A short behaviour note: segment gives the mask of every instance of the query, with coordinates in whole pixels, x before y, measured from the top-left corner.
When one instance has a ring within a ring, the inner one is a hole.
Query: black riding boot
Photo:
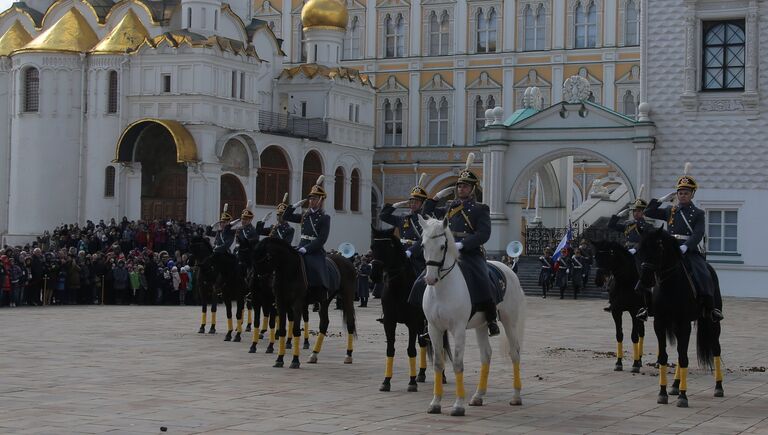
[[[488,302],[484,310],[488,327],[489,332],[489,336],[496,336],[500,334],[500,330],[497,324],[497,310],[496,306],[494,302]]]
[[[705,316],[709,315],[711,320],[714,322],[720,322],[724,317],[720,309],[714,308],[714,301],[712,296],[703,296],[702,301],[703,308]]]

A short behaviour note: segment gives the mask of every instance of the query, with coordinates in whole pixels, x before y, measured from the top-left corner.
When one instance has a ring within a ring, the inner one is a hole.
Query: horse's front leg
[[[328,309],[331,299],[323,301],[321,300],[319,314],[320,319],[319,328],[319,333],[310,357],[308,363],[317,363],[318,355],[321,350],[329,325],[329,320]]]
[[[654,319],[654,328],[658,343],[658,358],[657,360],[659,372],[659,382],[660,388],[657,400],[658,404],[668,404],[668,394],[666,389],[667,385],[667,371],[668,355],[666,351],[666,326],[661,318],[657,316]]]
[[[617,359],[615,365],[614,371],[623,371],[623,366],[622,362],[623,358],[623,333],[622,316],[622,312],[617,309],[613,309],[611,313],[615,324],[615,334],[617,346],[617,352],[616,350]]]
[[[200,329],[199,327],[198,333],[203,334],[205,333],[205,327],[207,323],[207,304],[205,300],[206,299],[203,299],[202,304],[202,315]]]
[[[634,314],[630,312],[630,314],[632,317],[632,321],[631,340],[633,344],[633,362],[631,370],[632,373],[639,373],[642,366],[642,353],[640,339],[640,328],[642,328],[642,322],[641,322],[635,318]]]
[[[299,342],[301,335],[301,322],[302,314],[305,304],[302,300],[297,300],[293,305],[293,316],[294,321],[289,323],[291,326],[290,330],[292,339],[292,361],[289,368],[296,369],[300,368],[300,355],[301,347],[299,346]]]
[[[724,391],[722,383],[723,381],[723,376],[721,364],[721,347],[720,343],[721,325],[719,322],[715,322],[714,327],[715,336],[714,355],[714,371],[716,383],[714,394],[714,397],[724,397]]]
[[[464,366],[463,362],[466,336],[466,331],[465,326],[461,321],[459,326],[454,327],[453,334],[455,342],[454,346],[453,366],[455,375],[456,389],[456,398],[451,413],[452,416],[465,416],[465,411],[464,405],[465,401],[465,393],[463,376],[464,372]]]
[[[278,310],[278,316],[276,325],[277,329],[278,343],[278,355],[275,363],[272,367],[280,368],[284,366],[284,357],[286,349],[286,312],[281,306]]]
[[[260,321],[260,316],[262,307],[261,306],[262,301],[258,297],[257,295],[254,295],[253,304],[253,311],[255,316],[253,324],[252,339],[251,345],[249,349],[249,353],[255,353],[256,351],[259,340],[263,337],[258,326]],[[248,328],[245,329],[248,331]]]
[[[230,298],[225,298],[228,299],[224,301],[226,310],[227,320],[227,325],[228,331],[223,341],[231,341],[232,339],[233,328],[232,311],[232,306]]]
[[[378,391],[387,392],[391,390],[391,379],[393,376],[393,370],[395,350],[395,341],[396,327],[397,325],[392,315],[384,315],[384,325],[386,340],[386,351],[385,374],[384,379]]]
[[[483,406],[483,398],[487,391],[490,364],[492,353],[492,349],[486,329],[482,327],[475,329],[478,345],[480,349],[481,363],[480,379],[478,383],[476,391],[468,404],[471,406]]]
[[[217,308],[218,304],[217,304],[215,296],[211,296],[211,325],[208,332],[210,334],[215,334],[216,332],[216,326]]]
[[[236,333],[233,342],[241,342],[241,337],[243,330],[243,313],[245,306],[244,296],[240,295],[236,302],[236,314],[237,324]]]
[[[691,323],[687,321],[679,321],[677,328],[677,342],[678,362],[680,383],[679,384],[679,394],[677,402],[677,407],[688,408],[687,387],[687,375],[689,362],[687,353],[689,345],[691,330]]]
[[[310,349],[309,332],[309,313],[308,304],[305,303],[303,309],[302,317],[304,322],[303,333],[303,349]]]
[[[409,359],[409,381],[407,389],[408,392],[418,392],[418,385],[416,379],[417,375],[416,368],[416,357],[417,353],[416,348],[416,343],[418,336],[418,330],[412,325],[408,325],[408,331],[409,335],[408,340],[407,354]]]
[[[429,350],[429,345],[426,340],[419,337],[418,339],[419,347],[419,371],[415,381],[419,382],[426,382],[427,355]],[[411,327],[416,331],[418,337],[426,332],[425,329],[426,322],[422,315],[415,321],[419,323]]]
[[[433,365],[434,374],[433,397],[428,409],[428,413],[433,414],[441,414],[441,401],[443,393],[443,382],[444,356],[443,337],[444,331],[438,329],[430,323],[429,328],[429,333],[430,339],[433,345],[434,354]]]

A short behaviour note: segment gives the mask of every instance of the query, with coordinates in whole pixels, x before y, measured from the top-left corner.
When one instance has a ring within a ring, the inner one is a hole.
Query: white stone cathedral
[[[225,202],[238,216],[248,200],[254,201],[257,218],[273,209],[287,192],[292,203],[303,197],[320,174],[325,174],[326,207],[334,226],[327,248],[346,241],[365,248],[371,216],[370,198],[373,149],[374,89],[366,74],[338,65],[347,21],[347,7],[335,0],[310,0],[302,12],[308,55],[306,63],[285,69],[281,42],[266,22],[248,17],[247,7],[231,6],[219,0],[30,0],[15,3],[0,16],[0,118],[8,121],[0,123],[0,231],[5,243],[22,242],[59,224],[111,217],[147,220],[173,218],[206,223],[215,222]]]

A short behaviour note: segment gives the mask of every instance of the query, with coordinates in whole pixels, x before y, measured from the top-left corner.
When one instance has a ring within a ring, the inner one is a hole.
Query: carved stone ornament
[[[591,91],[591,85],[587,79],[578,75],[574,75],[564,81],[563,88],[563,100],[569,103],[579,103],[588,99]]]
[[[523,108],[530,108],[538,111],[542,110],[543,106],[543,100],[542,93],[539,87],[529,87],[525,90],[523,98]]]

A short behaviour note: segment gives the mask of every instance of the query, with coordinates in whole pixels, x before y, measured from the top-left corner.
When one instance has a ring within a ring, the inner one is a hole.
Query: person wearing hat
[[[236,233],[233,227],[232,217],[228,210],[228,204],[224,204],[224,209],[220,217],[220,221],[214,225],[217,229],[214,241],[212,260],[216,267],[214,269],[223,280],[231,285],[236,281],[234,279],[237,275],[237,258],[232,254],[231,249],[236,237]],[[210,281],[215,283],[215,280]]]
[[[479,179],[470,169],[474,159],[474,153],[470,153],[464,169],[460,173],[455,187],[448,188],[441,191],[432,199],[426,199],[424,206],[424,214],[447,219],[449,228],[453,234],[459,254],[459,265],[468,285],[472,304],[485,313],[490,336],[497,336],[500,332],[497,322],[497,313],[495,293],[486,261],[483,244],[489,240],[491,233],[491,223],[489,207],[474,200]],[[443,207],[437,207],[438,201],[455,192],[456,198]],[[409,302],[421,305],[419,294],[423,294],[420,287],[418,291],[412,291]],[[423,278],[419,278],[413,288],[424,286]]]
[[[699,297],[701,297],[705,312],[710,314],[712,321],[718,322],[724,318],[721,311],[714,306],[714,283],[702,251],[699,245],[703,239],[706,227],[705,212],[694,205],[693,200],[698,186],[694,177],[689,175],[691,163],[686,163],[683,175],[678,178],[675,192],[670,193],[659,199],[652,199],[645,211],[646,216],[657,219],[667,221],[667,231],[678,240],[685,265],[690,274]],[[661,208],[661,204],[677,198],[677,205]],[[647,318],[647,310],[641,309],[638,315],[643,321]]]
[[[264,226],[264,221],[268,219],[271,214],[271,212],[266,215],[263,221],[258,221],[254,227],[253,222],[254,215],[252,211],[252,202],[248,201],[246,207],[241,213],[240,222],[241,226],[236,230],[237,250],[237,256],[243,271],[241,272],[246,273],[250,263],[250,254],[252,249],[258,242]]]
[[[270,216],[265,217],[263,224],[262,235],[278,238],[292,244],[295,232],[294,228],[285,220],[285,212],[289,206],[287,203],[288,197],[287,192],[284,196],[283,201],[277,205],[276,212],[277,223],[270,226],[266,226]]]
[[[424,202],[428,197],[426,190],[422,187],[426,174],[422,173],[417,185],[411,189],[409,200],[400,202],[393,204],[384,204],[379,216],[382,221],[398,229],[400,239],[413,266],[418,276],[426,267],[421,246],[421,237],[422,229],[418,220],[418,216],[421,212]],[[398,216],[394,215],[395,209],[408,207],[409,213],[402,216]]]
[[[327,297],[323,293],[330,289],[330,278],[326,263],[326,253],[324,246],[329,236],[331,220],[330,216],[326,214],[323,208],[323,202],[327,195],[323,187],[324,176],[321,175],[311,190],[306,200],[302,200],[286,208],[283,217],[286,221],[301,224],[301,232],[298,248],[298,252],[303,256],[305,265],[310,297],[316,300],[323,300]],[[306,202],[308,203],[308,210],[303,213],[294,213],[295,209]]]

